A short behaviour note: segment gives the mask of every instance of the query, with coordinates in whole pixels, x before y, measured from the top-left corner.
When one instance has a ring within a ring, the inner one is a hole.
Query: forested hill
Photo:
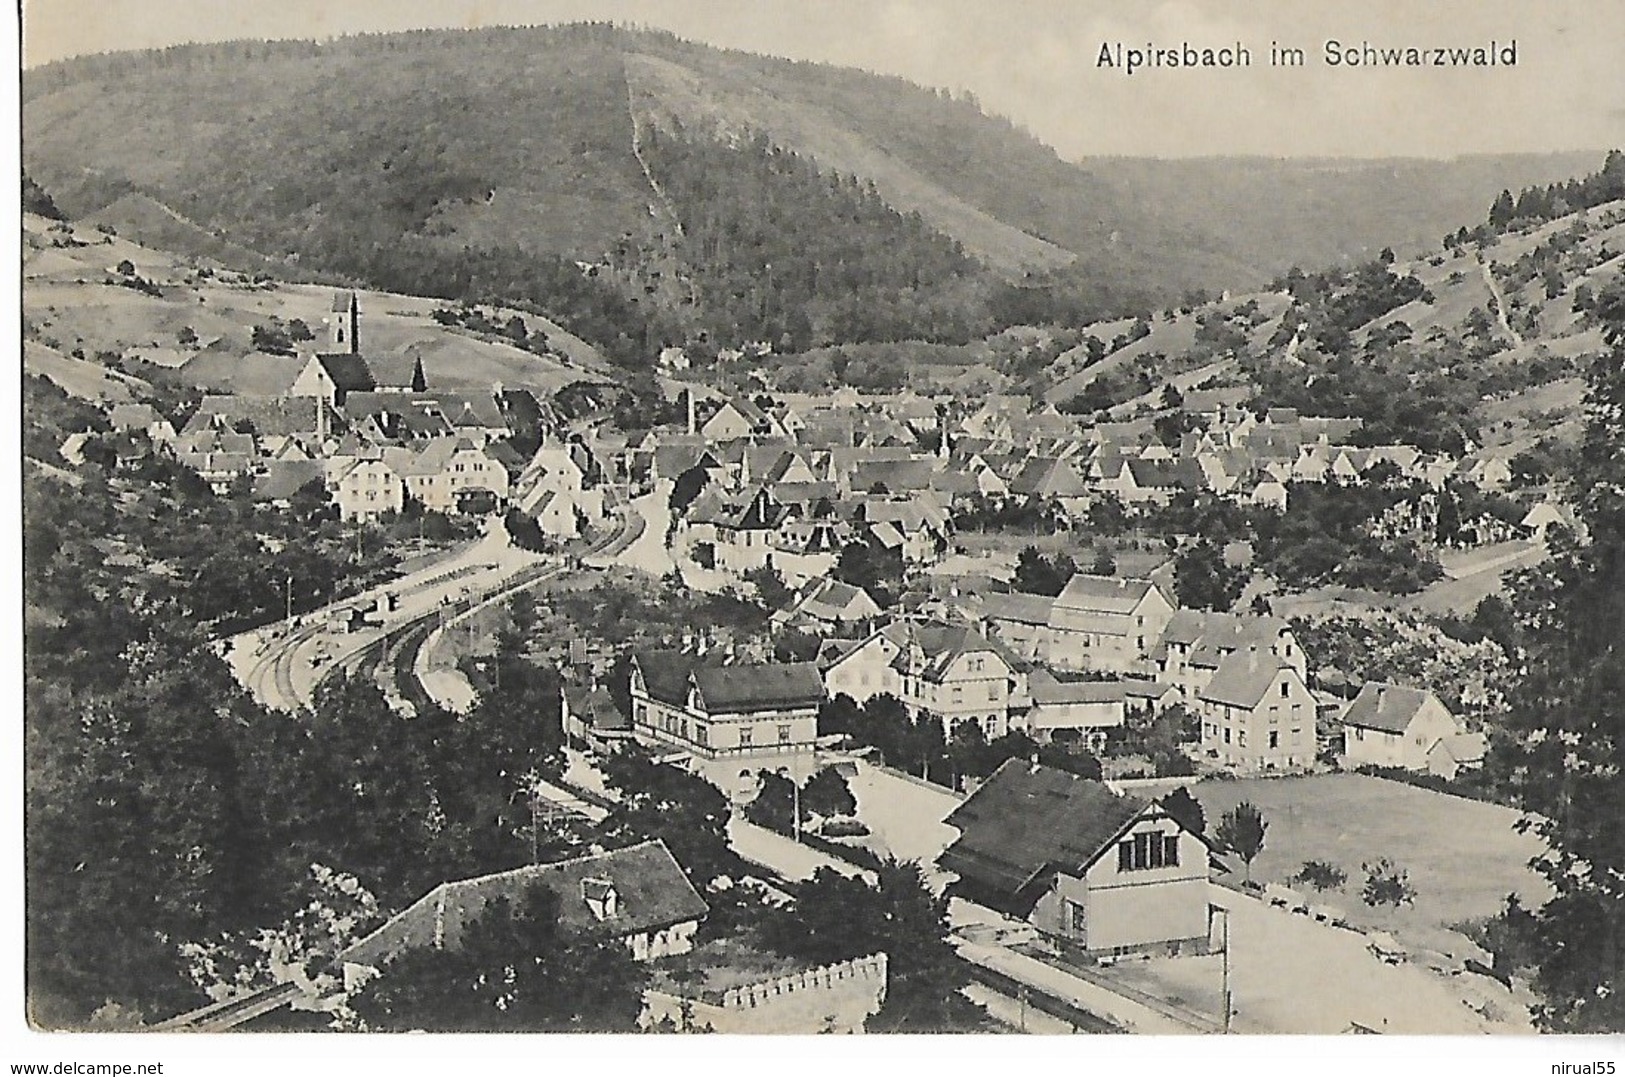
[[[1227,186],[1222,200],[1198,171],[1170,186],[1062,161],[1050,147],[964,96],[860,71],[713,49],[662,33],[588,24],[551,28],[429,31],[315,42],[242,42],[73,59],[28,72],[24,81],[25,165],[68,215],[90,214],[137,239],[158,213],[118,220],[118,206],[158,206],[212,237],[210,256],[226,246],[389,290],[533,307],[635,367],[663,343],[768,341],[795,350],[826,343],[915,339],[962,342],[1019,321],[1081,322],[1163,304],[1193,290],[1255,287],[1289,265],[1344,260],[1410,238],[1380,211],[1393,179],[1380,171],[1349,180],[1363,191],[1362,211],[1330,224],[1317,198],[1282,199],[1283,183]],[[1569,165],[1527,169],[1466,187],[1475,207],[1509,184],[1545,182],[1577,171]],[[1460,225],[1461,213],[1426,217],[1427,191],[1410,199],[1432,236]],[[1427,190],[1449,187],[1456,173],[1444,165]],[[1257,239],[1260,219],[1272,220],[1269,242]]]

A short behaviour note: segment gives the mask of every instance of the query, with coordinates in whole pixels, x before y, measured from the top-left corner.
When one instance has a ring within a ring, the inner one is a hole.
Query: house
[[[368,519],[388,513],[399,513],[404,507],[406,484],[400,475],[379,456],[348,459],[334,467],[330,464],[327,481],[343,520]]]
[[[981,596],[980,611],[983,624],[1014,652],[1029,660],[1042,661],[1047,657],[1050,615],[1054,601],[1052,597],[1019,592],[1005,593],[993,592]]]
[[[176,439],[176,433],[170,421],[159,414],[149,403],[121,403],[113,405],[109,412],[109,423],[113,430],[120,433],[138,431],[144,434],[156,445],[168,445]]]
[[[542,533],[560,541],[568,541],[577,538],[581,531],[580,516],[570,495],[564,492],[548,490],[541,493],[529,511]]]
[[[281,508],[289,508],[296,493],[307,484],[314,482],[320,484],[323,478],[323,465],[320,461],[291,460],[272,462],[266,465],[264,471],[255,477],[251,494],[255,501],[268,503]]]
[[[434,439],[419,446],[390,446],[383,450],[383,461],[404,480],[407,494],[422,504],[425,509],[449,514],[459,510],[460,499],[469,491],[487,490],[499,502],[505,500],[509,492],[509,477],[506,469],[469,438],[447,436]]]
[[[1278,660],[1295,668],[1301,678],[1307,679],[1306,657],[1285,619],[1279,617],[1180,609],[1174,612],[1152,653],[1160,680],[1174,687],[1180,700],[1193,700],[1206,687],[1227,655],[1251,646],[1262,647]]]
[[[900,674],[895,664],[903,649],[905,637],[900,625],[890,625],[871,633],[861,640],[826,640],[820,651],[818,662],[826,694],[831,698],[844,694],[860,705],[879,695],[890,695],[900,698],[902,687]]]
[[[945,736],[951,736],[956,726],[968,721],[979,725],[989,741],[1010,732],[1013,708],[1026,711],[1026,667],[1015,656],[968,625],[901,625],[901,651],[893,663],[898,675],[897,694],[911,715],[930,717],[940,722]]]
[[[1129,703],[1129,687],[1124,681],[1064,681],[1040,666],[1028,675],[1028,688],[1031,704],[1025,720],[1026,733],[1041,742],[1048,742],[1059,732],[1080,738],[1093,752],[1104,749],[1108,729],[1120,728],[1125,724]]]
[[[789,623],[811,621],[819,630],[833,630],[839,626],[867,621],[880,615],[880,607],[866,591],[840,581],[827,578],[819,578],[809,582],[795,598],[788,608],[775,615],[775,619]]]
[[[1463,770],[1474,769],[1482,766],[1488,747],[1487,738],[1482,734],[1459,733],[1441,738],[1428,753],[1428,772],[1453,781]]]
[[[694,934],[710,909],[662,841],[657,839],[624,848],[442,884],[338,956],[348,984],[385,972],[390,961],[404,954],[428,948],[456,953],[465,932],[491,904],[504,899],[520,909],[539,890],[551,891],[558,900],[558,927],[565,936],[620,940],[637,960],[643,962],[692,950]]]
[[[561,722],[566,738],[573,744],[584,744],[600,754],[609,752],[634,739],[631,718],[617,704],[609,691],[595,682],[587,686],[564,684],[560,688]]]
[[[1430,690],[1377,682],[1368,682],[1343,715],[1345,734],[1345,766],[1376,765],[1418,771],[1430,770],[1430,755],[1442,741],[1465,733],[1464,726]]]
[[[700,426],[699,432],[708,442],[717,443],[752,437],[788,438],[790,434],[776,418],[749,400],[741,397],[724,400],[716,412]]]
[[[1317,704],[1298,668],[1256,643],[1224,656],[1208,683],[1197,693],[1195,706],[1201,725],[1201,746],[1204,754],[1228,769],[1249,773],[1302,771],[1315,763]]]
[[[1150,654],[1176,609],[1161,587],[1149,580],[1079,574],[1074,575],[1051,605],[1047,654],[1049,663],[1059,668],[1075,670],[1092,669],[1125,673],[1148,672]]]
[[[813,662],[721,665],[703,655],[673,651],[644,651],[633,654],[630,681],[633,729],[640,741],[684,753],[696,763],[698,772],[723,790],[739,796],[754,788],[755,770],[784,768],[809,774],[817,738],[817,714],[825,698],[823,681]]]
[[[1060,770],[1020,760],[1008,760],[944,821],[961,834],[940,856],[939,866],[959,876],[951,892],[1033,924],[1039,931],[1097,955],[1204,953],[1209,935],[1208,847],[1156,804],[1116,794],[1102,784]]]

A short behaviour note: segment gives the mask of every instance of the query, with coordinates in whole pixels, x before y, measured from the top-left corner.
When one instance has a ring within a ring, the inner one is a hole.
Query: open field
[[[1251,867],[1254,881],[1285,884],[1309,858],[1333,863],[1349,875],[1342,889],[1308,895],[1345,914],[1358,927],[1389,931],[1403,941],[1452,954],[1462,949],[1462,939],[1449,930],[1452,925],[1497,913],[1508,893],[1516,892],[1528,907],[1542,904],[1550,894],[1546,884],[1528,868],[1528,861],[1543,850],[1538,838],[1513,832],[1517,811],[1359,774],[1326,774],[1286,778],[1201,782],[1192,788],[1206,812],[1210,833],[1223,813],[1245,799],[1260,808],[1268,826],[1264,849]],[[1413,907],[1372,909],[1361,902],[1362,864],[1386,856],[1407,872],[1418,893]]]
[[[197,348],[206,347],[252,364],[260,357],[252,345],[252,328],[275,319],[304,321],[317,338],[299,345],[305,352],[321,349],[334,288],[323,285],[252,281],[228,270],[200,278],[191,261],[78,226],[69,236],[83,246],[52,247],[48,244],[66,235],[50,232],[43,218],[25,219],[24,301],[26,318],[42,342],[65,354],[79,347],[89,356],[105,350],[168,367],[180,367]],[[551,348],[564,358],[547,357],[435,323],[432,313],[447,304],[445,300],[358,290],[362,312],[362,348],[365,355],[415,355],[421,357],[431,388],[488,390],[497,384],[549,393],[580,380],[603,382],[617,376],[594,348],[544,318],[521,313],[531,331],[545,331]],[[137,276],[159,287],[161,296],[118,285],[117,265],[128,260]],[[189,328],[198,342],[190,348],[179,346],[178,337]],[[493,307],[493,315],[501,321],[518,312]]]

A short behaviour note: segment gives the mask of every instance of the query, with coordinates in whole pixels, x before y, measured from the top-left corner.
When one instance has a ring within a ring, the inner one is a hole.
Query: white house
[[[1098,782],[1022,760],[1008,760],[944,821],[961,834],[940,856],[939,866],[959,876],[950,891],[1028,922],[1038,929],[1098,955],[1205,953],[1209,934],[1208,847],[1157,805],[1117,794]]]
[[[1343,716],[1345,735],[1345,762],[1347,766],[1373,765],[1425,771],[1430,769],[1429,757],[1443,740],[1465,733],[1463,725],[1432,691],[1393,684],[1371,682],[1366,684]]]

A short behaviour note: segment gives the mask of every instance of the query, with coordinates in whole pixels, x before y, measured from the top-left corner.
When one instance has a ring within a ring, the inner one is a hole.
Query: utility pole
[[[791,779],[793,794],[793,832],[795,842],[799,844],[801,840],[800,797],[800,788],[792,772]]]
[[[292,592],[293,578],[291,574],[286,577],[286,606],[285,619],[290,629],[292,624]]]
[[[1229,914],[1229,909],[1220,909],[1223,913],[1223,929],[1221,938],[1222,956],[1222,982],[1223,1030],[1224,1034],[1230,1034],[1233,1007],[1230,977]]]

